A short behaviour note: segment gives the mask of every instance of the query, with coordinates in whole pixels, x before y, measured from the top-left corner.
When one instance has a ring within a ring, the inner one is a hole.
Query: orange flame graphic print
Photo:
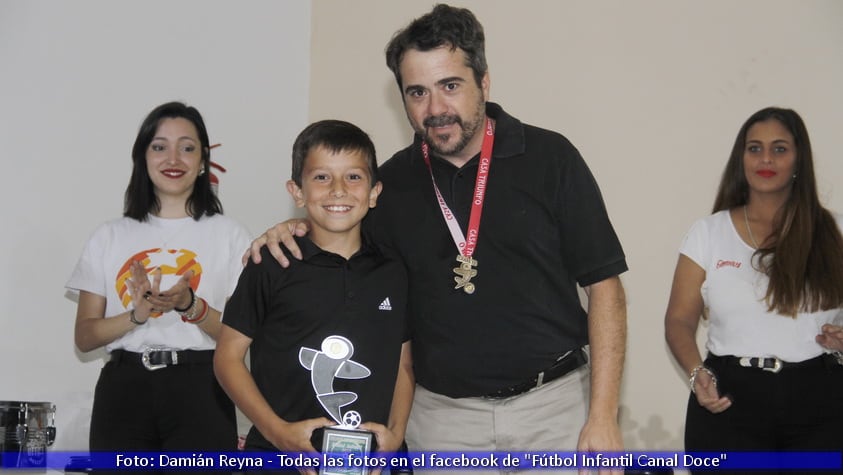
[[[165,250],[161,248],[154,248],[138,252],[131,257],[121,266],[116,278],[116,291],[125,309],[129,307],[132,301],[132,297],[128,291],[126,281],[131,278],[131,264],[137,261],[143,265],[148,274],[157,268],[161,269],[162,277],[166,275],[180,276],[193,269],[194,274],[189,283],[195,291],[198,287],[202,273],[202,268],[194,252],[183,249],[177,250],[173,249]],[[156,318],[162,315],[159,311],[149,315]]]

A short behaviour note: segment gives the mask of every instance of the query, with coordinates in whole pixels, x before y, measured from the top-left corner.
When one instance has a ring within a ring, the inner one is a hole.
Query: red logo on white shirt
[[[740,268],[742,264],[742,263],[738,261],[724,260],[718,260],[717,264],[716,265],[716,269],[718,269],[725,266],[728,266],[736,268]]]

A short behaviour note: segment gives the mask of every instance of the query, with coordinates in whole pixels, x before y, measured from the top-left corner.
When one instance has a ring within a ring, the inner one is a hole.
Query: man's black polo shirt
[[[320,350],[323,339],[332,335],[344,336],[352,342],[354,352],[350,359],[369,368],[372,374],[364,379],[334,379],[334,391],[353,391],[359,396],[356,401],[342,408],[343,412],[357,410],[365,420],[387,424],[395,384],[402,342],[406,340],[406,273],[400,260],[387,258],[376,246],[364,244],[363,248],[347,261],[341,256],[321,250],[306,238],[296,238],[303,254],[303,260],[290,259],[292,265],[284,270],[264,248],[260,264],[249,263],[241,274],[237,287],[225,308],[223,323],[253,339],[250,349],[251,374],[264,397],[279,416],[288,421],[329,416],[319,403],[311,383],[311,372],[299,363],[299,352],[302,347]],[[271,444],[253,427],[247,438],[247,446],[272,449]]]
[[[588,343],[587,315],[580,303],[576,283],[586,286],[624,272],[627,268],[623,251],[609,220],[598,186],[574,145],[557,133],[522,124],[495,104],[487,103],[487,114],[496,120],[496,134],[478,241],[474,256],[479,262],[475,294],[469,295],[454,288],[457,249],[443,219],[420,148],[418,135],[411,146],[397,153],[379,169],[385,190],[364,223],[375,242],[391,245],[405,261],[410,279],[410,304],[414,367],[417,382],[432,391],[452,397],[478,396],[525,381],[550,365],[557,355]],[[446,202],[457,217],[465,234],[479,158],[475,157],[460,170],[438,157],[432,157],[434,175]]]

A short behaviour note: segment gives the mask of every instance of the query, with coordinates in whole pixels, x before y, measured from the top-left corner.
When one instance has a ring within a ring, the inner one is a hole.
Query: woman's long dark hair
[[[222,214],[222,205],[211,187],[210,178],[210,146],[208,134],[202,117],[197,109],[180,102],[170,102],[160,105],[151,111],[140,126],[132,151],[133,171],[124,196],[124,216],[145,222],[149,214],[160,211],[160,203],[154,192],[154,188],[147,169],[146,152],[155,135],[161,120],[169,118],[182,118],[189,121],[195,126],[201,146],[201,165],[204,173],[197,177],[191,194],[186,201],[186,212],[197,221],[204,215],[211,216],[217,213]]]
[[[801,117],[791,109],[768,107],[757,112],[747,119],[738,133],[730,157],[723,174],[712,212],[727,210],[748,204],[749,190],[743,163],[747,133],[750,127],[759,122],[774,120],[780,123],[792,134],[796,151],[796,161],[790,195],[774,219],[772,238],[753,253],[753,260],[758,270],[768,275],[769,283],[765,298],[769,310],[795,317],[799,311],[810,312],[833,309],[843,306],[843,238],[832,214],[820,204],[816,185],[811,147],[807,129]]]

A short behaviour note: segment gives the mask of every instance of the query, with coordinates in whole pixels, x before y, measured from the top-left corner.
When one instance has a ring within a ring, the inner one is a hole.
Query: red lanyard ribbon
[[[435,181],[429,155],[429,147],[426,142],[422,142],[422,151],[424,159],[430,173],[435,193],[443,216],[460,254],[467,257],[471,257],[475,250],[478,238],[483,204],[492,156],[492,151],[494,139],[494,120],[486,117],[485,126],[485,133],[482,144],[474,190],[473,197],[466,238],[461,229],[453,213],[447,205]]]

